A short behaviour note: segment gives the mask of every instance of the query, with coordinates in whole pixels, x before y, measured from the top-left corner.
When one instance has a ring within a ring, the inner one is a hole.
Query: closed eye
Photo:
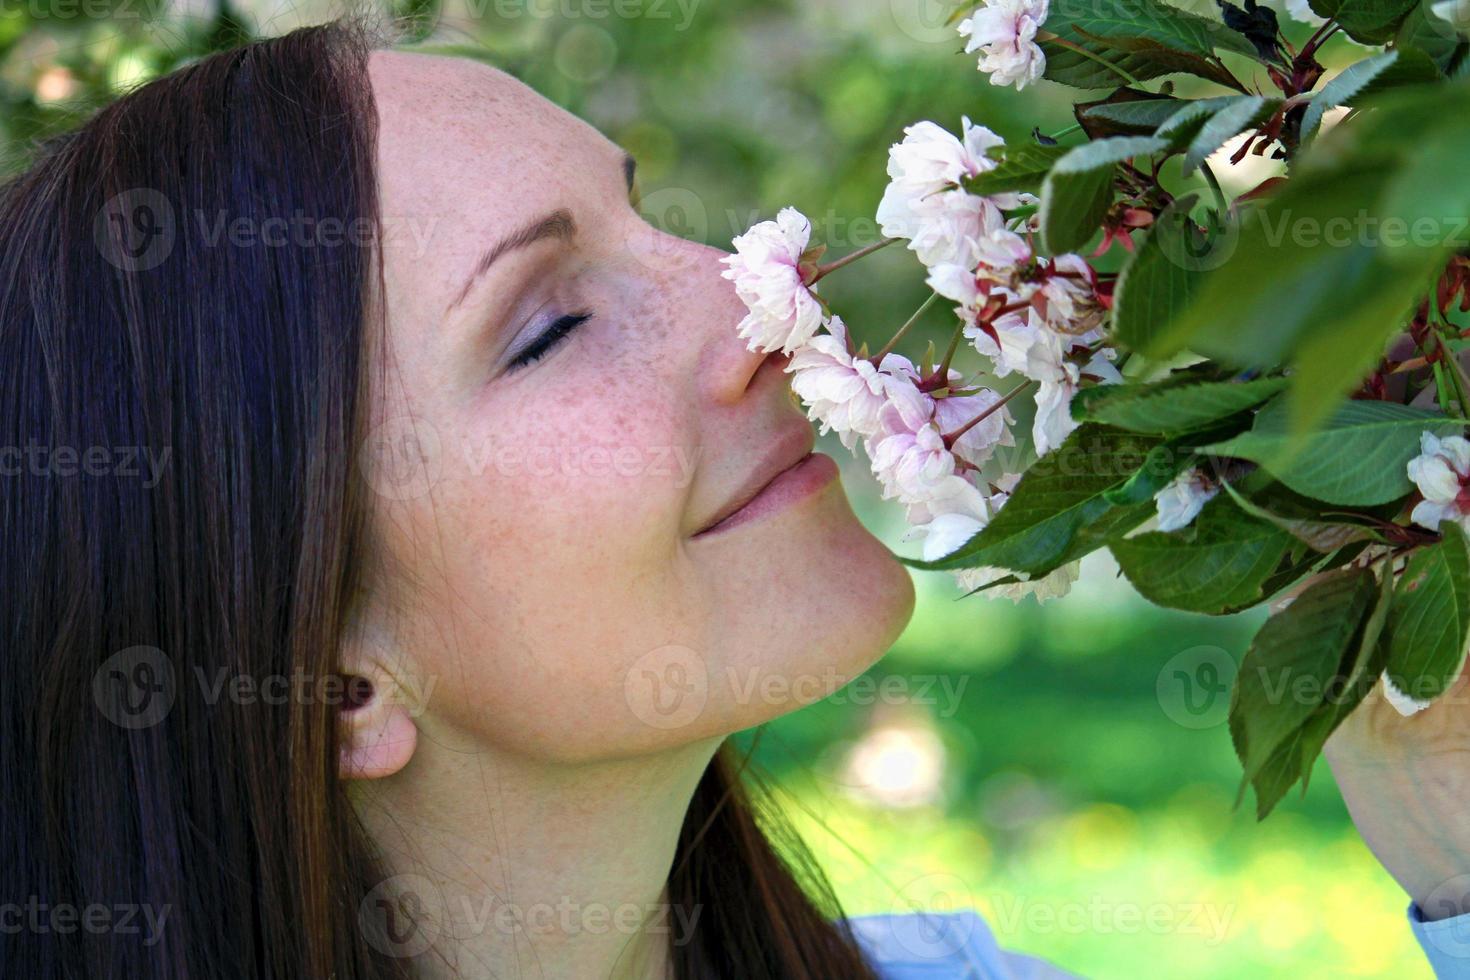
[[[514,370],[525,367],[546,355],[583,323],[592,317],[592,312],[563,315],[556,320],[541,334],[514,355],[509,364],[509,369]]]

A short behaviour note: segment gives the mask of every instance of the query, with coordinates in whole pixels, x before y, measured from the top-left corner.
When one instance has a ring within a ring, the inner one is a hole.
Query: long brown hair
[[[219,53],[121,97],[76,131],[41,147],[32,166],[0,188],[0,510],[0,597],[5,641],[0,676],[0,900],[43,910],[0,942],[0,974],[29,978],[382,978],[411,976],[413,961],[386,955],[364,935],[363,900],[383,876],[337,778],[337,725],[329,687],[363,556],[367,497],[356,467],[379,256],[361,226],[376,227],[375,114],[366,68],[371,39],[353,24],[332,24]],[[673,904],[699,912],[695,935],[673,951],[677,978],[870,978],[829,890],[796,843],[770,844],[772,812],[758,817],[734,760],[722,749],[701,779],[681,833],[668,893]],[[311,697],[208,700],[201,694],[234,677],[322,679]],[[239,242],[217,218],[266,232],[274,221],[346,234]],[[54,916],[69,907],[70,930]]]

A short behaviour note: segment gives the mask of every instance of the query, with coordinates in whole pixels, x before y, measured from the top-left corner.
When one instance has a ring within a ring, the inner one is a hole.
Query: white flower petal
[[[1431,702],[1417,699],[1398,689],[1385,670],[1381,677],[1385,699],[1401,716],[1408,717],[1428,707]]]
[[[1411,522],[1436,531],[1443,520],[1464,518],[1467,512],[1460,499],[1470,481],[1470,442],[1459,436],[1440,438],[1427,431],[1421,434],[1421,454],[1407,462],[1406,473],[1424,498],[1411,512]]]
[[[1044,23],[1048,13],[1048,0],[991,0],[958,25],[959,34],[968,39],[965,49],[967,53],[981,52],[977,69],[990,75],[991,83],[997,85],[1015,85],[1018,90],[1040,78],[1045,71],[1046,56],[1035,42],[1037,31]]]
[[[997,445],[1014,446],[1014,439],[1008,427],[1012,419],[1006,407],[1002,406],[964,432],[951,447],[954,454],[974,466],[980,466],[989,459]],[[940,430],[947,433],[956,431],[984,412],[991,409],[1002,397],[990,389],[984,389],[973,395],[944,397],[935,400],[935,418]]]
[[[1044,455],[1059,446],[1081,424],[1071,416],[1070,405],[1077,388],[1074,379],[1060,382],[1041,382],[1036,395],[1037,410],[1033,424],[1033,441],[1038,455]],[[1067,365],[1075,372],[1075,366]]]
[[[732,241],[737,252],[720,260],[728,266],[721,275],[735,284],[735,290],[750,311],[738,326],[738,332],[752,350],[793,352],[812,339],[824,323],[821,304],[803,282],[798,266],[801,254],[806,250],[811,230],[809,220],[793,208],[781,209],[775,221],[760,222]]]
[[[1181,474],[1155,496],[1158,518],[1157,527],[1159,531],[1168,532],[1178,530],[1192,522],[1207,502],[1218,494],[1220,488],[1204,478],[1200,470],[1193,468]]]

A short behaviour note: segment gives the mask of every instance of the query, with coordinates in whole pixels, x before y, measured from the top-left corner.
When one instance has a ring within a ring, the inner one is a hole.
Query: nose
[[[692,251],[685,276],[698,312],[694,317],[699,354],[696,372],[703,398],[714,404],[734,404],[745,398],[759,380],[772,373],[780,375],[790,359],[779,353],[769,354],[748,349],[746,341],[737,335],[737,326],[748,310],[736,293],[733,284],[721,275],[726,266],[719,260],[728,253],[716,248],[690,243]]]

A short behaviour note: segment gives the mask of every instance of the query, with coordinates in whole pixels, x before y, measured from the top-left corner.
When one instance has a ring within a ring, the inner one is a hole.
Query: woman
[[[656,233],[630,206],[633,164],[609,141],[501,73],[469,62],[376,51],[347,27],[316,28],[216,56],[123,97],[5,188],[0,229],[4,440],[13,453],[4,503],[6,652],[0,705],[6,896],[28,896],[26,925],[4,937],[4,974],[22,977],[285,977],[824,978],[1045,975],[1046,966],[999,952],[974,914],[845,920],[790,841],[774,847],[722,739],[799,706],[763,680],[821,676],[837,687],[881,656],[912,611],[908,576],[858,523],[787,390],[783,358],[749,353],[734,334],[743,309],[720,274],[719,251]],[[1385,738],[1372,733],[1348,750],[1372,801]]]

